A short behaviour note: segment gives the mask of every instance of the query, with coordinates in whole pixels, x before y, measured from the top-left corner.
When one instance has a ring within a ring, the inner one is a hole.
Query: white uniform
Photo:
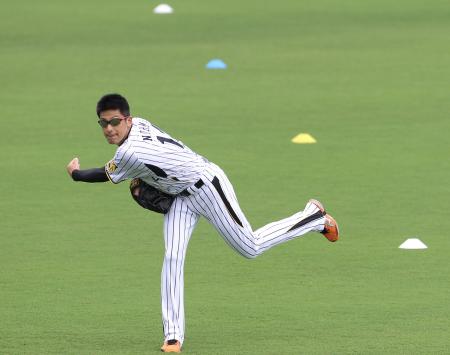
[[[254,258],[274,246],[312,231],[322,231],[325,223],[324,213],[320,211],[316,205],[308,203],[304,210],[280,221],[271,223],[253,232],[249,223],[241,210],[232,186],[224,172],[216,165],[208,161],[146,120],[139,118],[133,118],[133,124],[129,136],[117,150],[113,160],[106,164],[106,172],[112,182],[117,183],[127,179],[138,177],[164,192],[177,195],[169,211],[164,217],[165,254],[161,278],[162,315],[165,340],[176,339],[183,343],[184,335],[184,261],[189,240],[200,216],[204,216],[217,230],[231,248],[247,258]]]

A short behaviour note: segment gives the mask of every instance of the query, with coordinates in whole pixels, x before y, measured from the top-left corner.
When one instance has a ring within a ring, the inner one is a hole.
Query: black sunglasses
[[[110,120],[108,120],[101,118],[102,119],[98,120],[98,124],[103,128],[106,128],[109,124],[114,127],[119,125],[122,120],[127,119],[125,118],[114,117]]]

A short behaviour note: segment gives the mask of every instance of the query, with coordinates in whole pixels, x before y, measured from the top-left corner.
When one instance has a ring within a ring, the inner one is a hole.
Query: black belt
[[[204,184],[205,183],[201,180],[203,179],[199,179],[193,186],[197,188],[197,189],[201,188]],[[179,195],[184,196],[189,196],[193,194],[189,192],[188,189],[186,189],[179,193]]]

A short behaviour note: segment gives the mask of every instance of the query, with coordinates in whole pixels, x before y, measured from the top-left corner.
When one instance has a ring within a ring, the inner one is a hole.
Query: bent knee
[[[251,254],[246,252],[239,252],[240,255],[247,259],[251,260],[257,258],[257,256],[260,254],[255,253],[257,252]]]

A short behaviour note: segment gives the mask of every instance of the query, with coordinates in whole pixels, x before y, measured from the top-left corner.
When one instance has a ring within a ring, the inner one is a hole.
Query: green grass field
[[[159,285],[163,252],[162,217],[139,209],[129,197],[127,185],[72,183],[64,167],[76,155],[84,168],[101,166],[113,156],[115,147],[107,145],[96,122],[95,103],[104,92],[120,92],[129,99],[134,115],[146,117],[201,154],[223,167],[232,181],[244,211],[254,228],[294,213],[312,197],[320,199],[340,224],[343,239],[334,245],[315,234],[284,244],[249,262],[232,251],[204,219],[199,224],[191,240],[186,263],[186,354],[450,354],[450,305],[450,225],[449,94],[450,70],[450,2],[441,0],[293,1],[228,1],[172,0],[175,14],[163,17],[151,13],[156,1],[3,1],[0,28],[1,129],[0,228],[0,354],[157,354],[162,341]],[[397,248],[407,237],[418,237],[430,247],[424,251],[404,251]],[[296,145],[289,140],[302,131],[316,137],[318,144]],[[226,71],[206,71],[207,60],[219,57],[230,66]]]

